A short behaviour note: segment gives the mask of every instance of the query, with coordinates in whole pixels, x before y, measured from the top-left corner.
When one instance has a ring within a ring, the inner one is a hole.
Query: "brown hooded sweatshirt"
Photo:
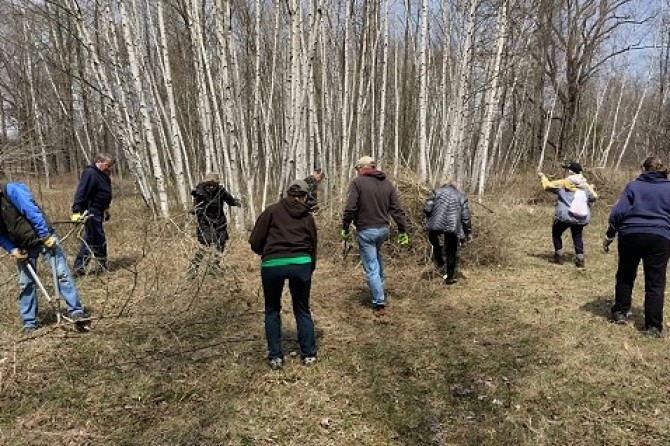
[[[281,258],[287,258],[303,256],[311,256],[313,269],[316,265],[317,249],[317,232],[314,220],[306,204],[299,201],[294,198],[286,197],[265,209],[257,220],[250,236],[249,241],[252,251],[261,256],[262,261]]]

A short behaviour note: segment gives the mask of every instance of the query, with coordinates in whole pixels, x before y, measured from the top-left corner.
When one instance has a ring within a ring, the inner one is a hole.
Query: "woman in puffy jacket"
[[[615,323],[624,324],[630,315],[633,288],[640,260],[643,264],[645,287],[644,311],[645,315],[645,334],[654,337],[661,337],[663,330],[663,312],[667,265],[670,252],[670,182],[667,169],[659,158],[653,156],[647,158],[642,165],[642,172],[637,179],[627,184],[623,191],[619,200],[610,213],[609,224],[602,248],[607,252],[617,233],[619,256],[615,292],[615,303],[612,309],[612,318]]]
[[[553,261],[558,264],[563,264],[563,253],[562,234],[569,228],[573,239],[575,254],[575,265],[579,268],[585,267],[583,237],[582,233],[585,226],[589,224],[591,216],[590,205],[599,197],[594,189],[582,175],[583,169],[579,163],[572,161],[565,163],[561,166],[566,170],[566,178],[550,181],[542,172],[538,172],[544,190],[557,194],[554,221],[552,227],[552,235],[554,250]],[[576,212],[575,207],[578,203],[573,203],[576,199],[584,201],[580,207],[582,211]]]
[[[427,220],[425,228],[428,233],[428,237],[433,249],[433,260],[440,271],[446,284],[452,284],[456,282],[456,270],[459,244],[463,241],[471,241],[472,237],[471,230],[471,217],[467,197],[452,184],[447,183],[432,191],[425,204],[424,209]]]

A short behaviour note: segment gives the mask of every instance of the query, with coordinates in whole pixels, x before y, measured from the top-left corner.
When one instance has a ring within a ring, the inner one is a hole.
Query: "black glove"
[[[111,217],[111,215],[109,211],[110,210],[105,210],[104,213],[104,221],[109,221]]]
[[[242,206],[240,205],[242,204],[240,199],[239,198],[235,198],[233,201],[232,207],[233,206],[238,207]]]
[[[605,252],[609,252],[610,248],[609,249],[610,246],[613,242],[614,241],[614,237],[609,237],[605,236],[602,243],[603,251]]]

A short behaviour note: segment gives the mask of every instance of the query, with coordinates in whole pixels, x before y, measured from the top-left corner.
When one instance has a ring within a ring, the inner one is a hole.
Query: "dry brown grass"
[[[586,229],[587,269],[581,272],[569,264],[557,267],[549,263],[552,207],[528,205],[527,198],[538,185],[530,177],[508,185],[484,203],[493,213],[474,203],[476,241],[463,251],[468,278],[448,288],[428,273],[427,250],[416,211],[425,191],[398,183],[413,222],[412,245],[407,251],[388,244],[385,255],[390,314],[384,323],[374,319],[356,250],[343,260],[335,234],[338,219],[320,216],[321,257],[313,282],[313,309],[319,344],[319,362],[312,368],[303,367],[295,356],[289,356],[284,371],[272,371],[266,366],[258,260],[249,251],[244,234],[234,234],[227,253],[225,276],[187,280],[182,277],[195,246],[191,223],[185,214],[168,223],[151,223],[137,196],[117,197],[108,229],[112,272],[78,281],[83,300],[97,318],[93,331],[84,335],[46,326],[30,337],[20,335],[12,266],[7,258],[0,262],[0,273],[6,289],[0,310],[0,443],[12,445],[68,444],[253,445],[464,445],[664,444],[668,442],[668,387],[667,340],[646,340],[639,332],[641,305],[639,286],[635,298],[636,326],[619,327],[606,321],[612,293],[616,254],[602,255],[597,249],[605,227],[606,205],[596,204],[594,222]],[[53,219],[67,217],[72,185],[43,193]],[[283,317],[286,352],[297,351],[295,327],[286,299]],[[76,250],[75,239],[65,243],[71,256]],[[608,204],[617,199],[604,194]]]

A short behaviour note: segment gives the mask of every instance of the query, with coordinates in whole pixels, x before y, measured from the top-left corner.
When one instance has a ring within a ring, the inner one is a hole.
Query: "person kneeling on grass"
[[[310,310],[310,296],[312,275],[316,266],[317,234],[315,222],[306,203],[310,186],[303,180],[295,180],[289,187],[285,198],[265,209],[256,222],[249,239],[252,251],[261,256],[261,277],[265,303],[265,328],[270,368],[277,369],[283,367],[283,355],[281,343],[281,297],[285,281],[288,280],[297,328],[302,360],[305,365],[310,365],[316,361],[317,349],[313,322]]]
[[[642,260],[645,280],[645,297],[644,302],[645,324],[645,334],[652,337],[661,337],[663,332],[663,317],[664,297],[668,259],[670,255],[670,182],[667,169],[658,157],[651,156],[642,163],[642,171],[638,178],[626,185],[617,203],[611,211],[609,218],[609,225],[603,243],[604,252],[609,252],[609,247],[618,233],[618,249],[619,255],[615,291],[615,303],[611,310],[613,323],[625,324],[630,315],[633,288],[640,260]]]
[[[553,261],[558,264],[563,264],[563,257],[562,234],[569,228],[572,235],[575,251],[575,265],[579,268],[584,268],[585,264],[584,256],[583,231],[584,227],[589,224],[591,216],[590,206],[598,197],[593,187],[588,184],[582,174],[583,168],[578,162],[566,162],[561,166],[565,169],[566,177],[562,179],[550,181],[542,172],[538,172],[544,190],[557,194],[554,221],[552,227],[552,236],[554,248],[554,254]]]
[[[42,254],[50,267],[56,269],[60,294],[66,302],[69,317],[74,323],[83,322],[84,313],[75,284],[69,269],[60,241],[41,210],[35,202],[31,193],[25,184],[17,182],[0,183],[0,245],[17,261],[20,289],[19,303],[24,333],[37,329],[38,300],[36,294],[36,280],[26,266],[29,264],[35,272],[38,255]]]

